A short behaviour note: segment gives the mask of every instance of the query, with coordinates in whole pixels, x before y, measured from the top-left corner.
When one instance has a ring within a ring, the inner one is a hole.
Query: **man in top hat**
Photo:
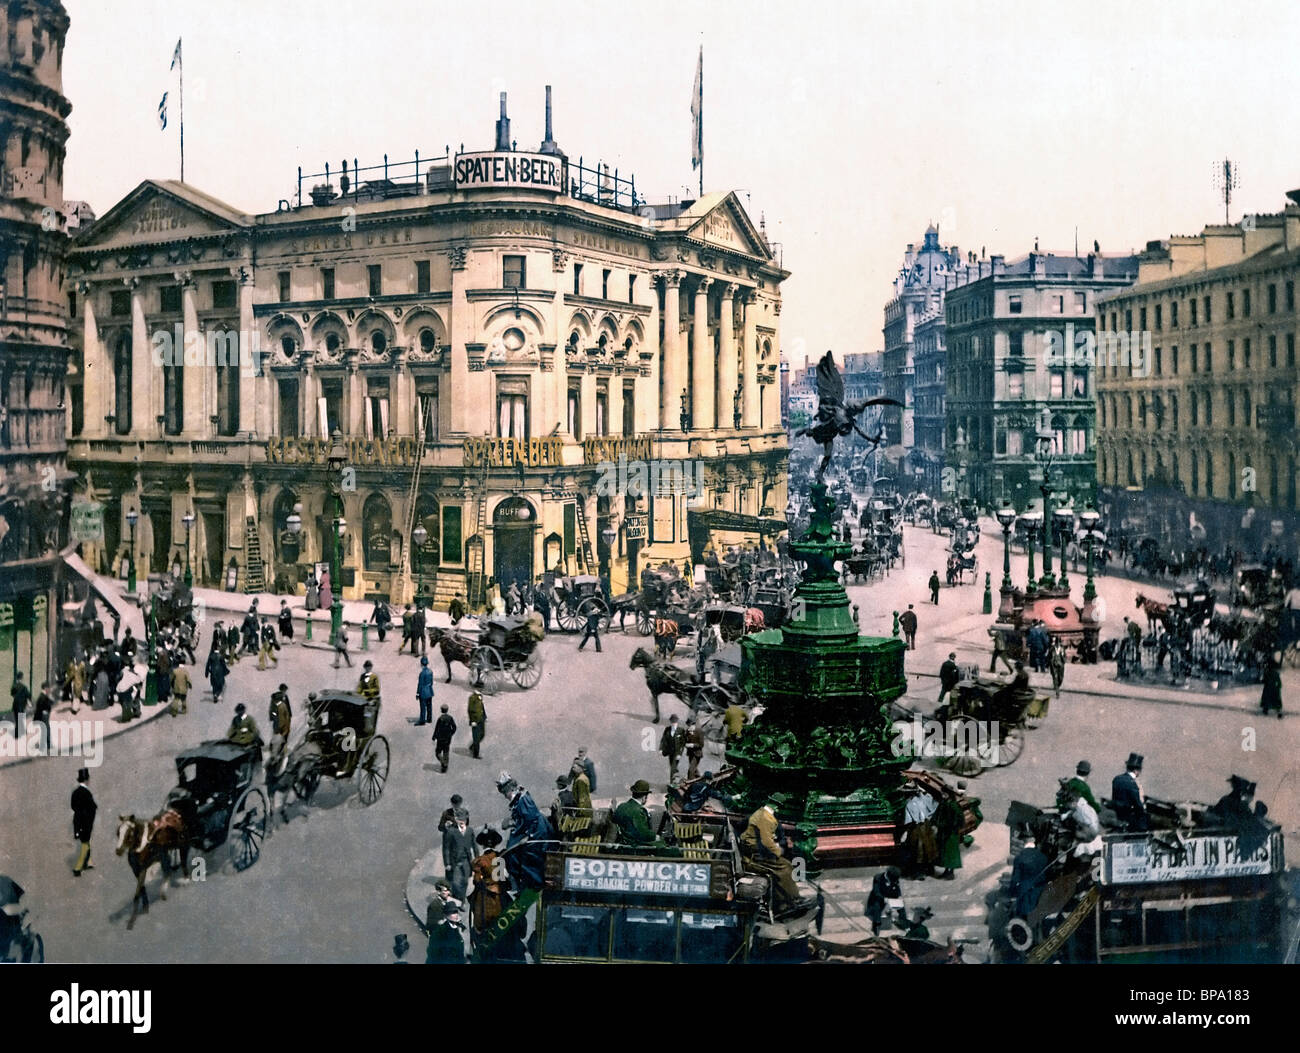
[[[280,648],[275,632],[266,618],[262,618],[260,626],[260,642],[258,670],[266,669],[266,662],[269,658],[272,665],[278,666],[278,658],[276,653]]]
[[[97,803],[88,787],[89,773],[88,769],[83,767],[77,773],[77,785],[71,796],[74,837],[81,844],[73,870],[74,876],[80,876],[83,870],[92,869],[90,844],[97,807]]]
[[[913,605],[909,604],[906,610],[899,617],[899,625],[904,635],[907,649],[915,650],[915,638],[918,626],[918,621]]]
[[[417,603],[411,618],[411,653],[414,657],[417,652],[423,657],[427,652],[427,615],[422,603]]]
[[[943,705],[946,699],[955,689],[961,679],[960,669],[956,662],[956,652],[950,652],[940,668],[939,673],[941,688],[941,693],[938,700],[938,705]]]
[[[644,779],[636,781],[630,788],[631,797],[614,810],[613,819],[618,829],[619,843],[636,846],[651,846],[659,843],[650,822],[646,801],[650,792],[650,786]]]
[[[695,779],[699,777],[699,765],[703,756],[705,741],[704,736],[698,726],[694,716],[687,717],[684,744],[684,748],[688,762],[687,779]]]
[[[1126,771],[1112,780],[1111,798],[1117,820],[1122,828],[1129,831],[1142,832],[1149,830],[1149,821],[1145,805],[1144,796],[1139,780],[1143,764],[1143,756],[1131,752],[1126,763]]]
[[[457,729],[454,719],[449,715],[449,707],[446,703],[440,706],[440,715],[437,720],[431,737],[435,744],[435,756],[441,766],[441,770],[444,774],[448,769],[451,743]]]
[[[891,866],[880,872],[873,878],[872,887],[864,908],[864,913],[871,921],[873,935],[878,935],[886,910],[897,912],[903,910],[899,868]]]
[[[470,755],[475,759],[481,759],[481,745],[485,735],[486,714],[482,694],[478,691],[471,691],[467,701],[467,718],[469,722],[472,738],[470,749]]]
[[[294,626],[292,613],[286,600],[282,599],[277,618],[279,631],[281,639],[287,642],[292,642],[294,635]]]
[[[1091,772],[1091,765],[1086,759],[1077,763],[1075,776],[1066,781],[1062,788],[1062,796],[1082,797],[1095,810],[1100,811],[1100,806],[1086,781]]]
[[[432,706],[434,695],[434,678],[430,668],[427,656],[421,656],[421,667],[417,680],[417,700],[419,708],[419,715],[415,726],[422,726],[432,722]]]
[[[1228,778],[1231,788],[1229,792],[1221,797],[1211,810],[1220,818],[1232,826],[1253,815],[1248,799],[1254,794],[1252,784],[1240,776],[1233,774]]]
[[[661,737],[660,746],[661,755],[667,758],[669,766],[669,783],[673,782],[677,778],[680,754],[684,751],[686,743],[686,731],[680,726],[678,715],[672,714],[668,725],[664,730]]]
[[[401,618],[402,632],[402,639],[397,653],[402,654],[408,643],[412,644],[412,653],[414,653],[414,648],[411,635],[412,611],[412,607],[409,603],[405,605]]]
[[[292,711],[289,699],[287,684],[281,683],[276,691],[271,695],[268,714],[269,725],[272,731],[273,739],[278,736],[287,742],[291,730]]]
[[[440,922],[430,927],[426,956],[426,964],[465,964],[466,959],[464,937],[464,928],[461,921],[462,909],[459,903],[453,900],[443,905],[443,915]]]
[[[378,678],[373,669],[373,663],[367,659],[363,664],[362,672],[358,682],[357,692],[369,701],[378,701],[380,697],[380,687]]]
[[[263,740],[253,717],[247,714],[245,704],[241,702],[236,705],[233,718],[226,736],[227,740],[237,745],[246,746],[256,743],[261,744]]]

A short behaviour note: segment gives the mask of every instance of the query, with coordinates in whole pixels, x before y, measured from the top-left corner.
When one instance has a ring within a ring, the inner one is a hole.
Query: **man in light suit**
[[[1113,778],[1111,790],[1112,805],[1119,823],[1128,831],[1143,832],[1149,830],[1149,822],[1142,789],[1139,780],[1143,764],[1143,756],[1131,752],[1126,763],[1126,772]]]

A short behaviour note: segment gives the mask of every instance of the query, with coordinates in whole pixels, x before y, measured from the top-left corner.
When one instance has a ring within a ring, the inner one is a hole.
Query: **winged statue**
[[[834,361],[832,352],[828,351],[817,364],[816,375],[819,404],[814,423],[795,433],[795,437],[809,435],[824,446],[824,454],[817,472],[817,482],[821,482],[832,457],[834,439],[838,436],[843,437],[854,431],[877,448],[884,439],[883,430],[874,436],[867,435],[857,424],[857,417],[871,406],[903,406],[897,400],[881,397],[858,401],[845,402],[843,380]]]

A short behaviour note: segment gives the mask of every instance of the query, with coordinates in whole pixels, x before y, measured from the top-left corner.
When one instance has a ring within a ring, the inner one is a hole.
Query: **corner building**
[[[509,150],[508,127],[494,151],[397,166],[322,175],[305,203],[250,216],[177,181],[144,181],[76,243],[71,259],[81,319],[73,341],[85,386],[74,391],[70,458],[110,509],[99,563],[117,573],[129,542],[125,511],[140,510],[135,536],[137,569],[178,569],[186,558],[185,512],[193,509],[192,566],[196,582],[241,590],[301,583],[311,565],[332,558],[334,512],[327,459],[335,430],[345,441],[343,595],[410,599],[417,572],[437,602],[481,591],[487,577],[523,583],[547,570],[609,572],[617,594],[651,562],[686,559],[712,531],[723,542],[778,529],[772,510],[785,508],[787,444],[778,403],[780,284],[787,276],[733,192],[658,207],[644,202],[628,180],[569,161],[548,136],[536,155]],[[673,493],[669,483],[644,496],[597,492],[603,468],[620,460],[703,465],[704,494]],[[429,533],[422,550],[409,551],[417,519]],[[170,344],[193,344],[190,355],[158,353]],[[297,504],[303,529],[287,529]]]

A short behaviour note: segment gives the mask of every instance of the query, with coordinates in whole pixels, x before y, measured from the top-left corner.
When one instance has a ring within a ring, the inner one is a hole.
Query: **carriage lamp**
[[[416,602],[417,608],[423,606],[422,549],[428,539],[429,533],[421,521],[415,527],[412,533],[412,539],[413,545],[412,552],[415,562],[415,569],[417,581],[416,596]]]
[[[184,577],[184,584],[188,587],[193,586],[193,578],[191,566],[191,534],[196,518],[192,510],[188,510],[182,518],[186,534],[186,557]]]
[[[126,513],[126,519],[130,530],[128,556],[128,579],[127,592],[133,595],[136,591],[137,585],[135,557],[135,529],[139,516],[137,511],[133,508]]]

